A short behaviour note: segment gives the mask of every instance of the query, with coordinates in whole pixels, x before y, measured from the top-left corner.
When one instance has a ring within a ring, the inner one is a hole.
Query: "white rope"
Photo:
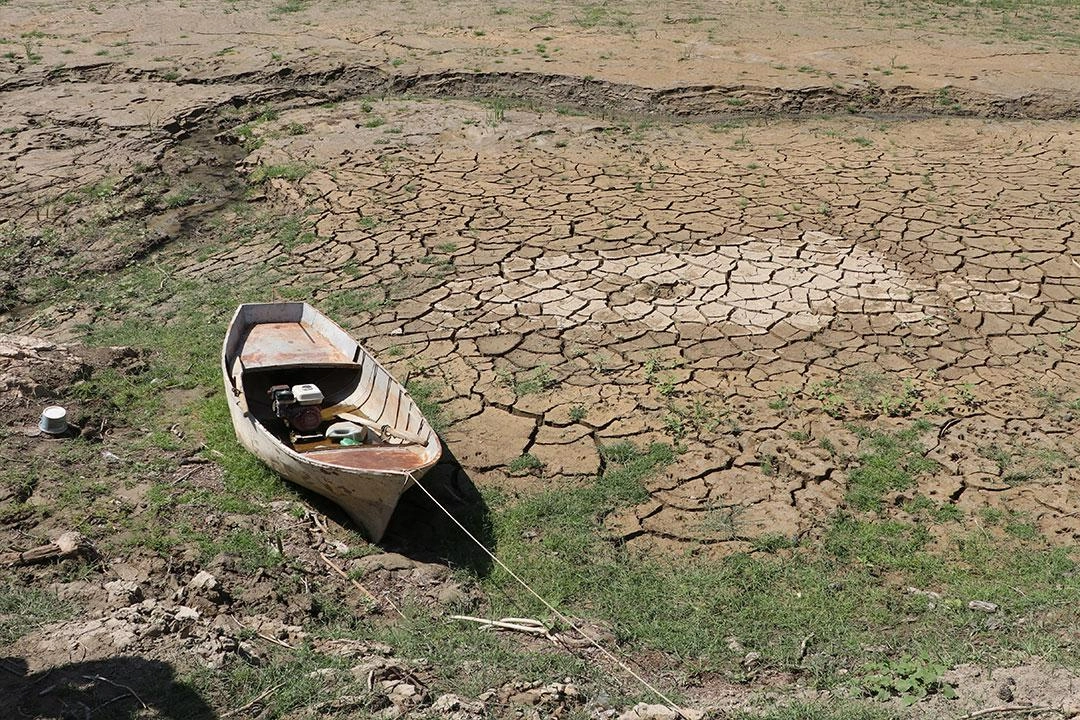
[[[488,556],[549,610],[561,621],[585,638],[589,643],[659,698],[672,710],[682,718],[687,718],[677,704],[633,670],[630,666],[607,649],[539,594],[470,532],[410,471],[406,474],[452,521],[456,525]]]

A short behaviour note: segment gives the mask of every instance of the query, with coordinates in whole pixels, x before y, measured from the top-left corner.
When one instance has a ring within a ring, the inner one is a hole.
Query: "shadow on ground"
[[[403,495],[387,529],[382,544],[385,549],[400,553],[417,561],[446,563],[452,567],[467,569],[479,576],[485,576],[491,569],[492,561],[484,551],[479,547],[418,487],[413,487]],[[466,470],[459,463],[451,448],[445,446],[439,463],[419,481],[484,547],[492,548],[494,544],[488,507]]]
[[[69,664],[30,674],[26,659],[15,657],[0,657],[0,718],[92,718],[96,720],[126,720],[146,716],[148,710],[156,717],[180,720],[217,720],[218,716],[194,690],[176,679],[173,665],[165,662],[127,656],[101,660]]]

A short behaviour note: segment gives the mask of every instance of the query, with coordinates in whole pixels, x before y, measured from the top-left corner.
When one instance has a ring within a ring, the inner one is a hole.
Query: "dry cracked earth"
[[[917,496],[958,507],[969,527],[996,511],[1022,517],[1054,545],[1074,545],[1080,535],[1080,219],[1080,134],[1074,13],[1028,22],[946,5],[849,3],[822,10],[803,3],[676,4],[664,9],[631,4],[356,8],[331,4],[156,3],[61,7],[45,2],[0,7],[0,115],[0,229],[17,251],[4,271],[5,330],[54,342],[78,342],[88,324],[110,320],[111,306],[51,300],[52,288],[149,261],[169,283],[247,284],[325,307],[398,374],[432,382],[447,419],[444,442],[476,487],[515,493],[580,482],[602,470],[598,447],[618,441],[678,443],[679,460],[648,481],[649,500],[605,519],[612,536],[648,551],[721,556],[752,549],[762,537],[813,538],[836,511],[849,509],[847,469],[859,450],[859,424],[901,430],[924,418],[920,439],[939,468],[885,497],[885,514],[904,520]],[[160,178],[160,201],[146,202],[148,177]],[[293,233],[266,218],[293,218]]]

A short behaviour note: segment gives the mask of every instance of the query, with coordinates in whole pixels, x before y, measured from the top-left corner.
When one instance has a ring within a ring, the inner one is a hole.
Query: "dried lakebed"
[[[1076,574],[1066,554],[1080,535],[1077,429],[1080,424],[1080,240],[1074,206],[1080,181],[1075,122],[932,117],[913,121],[849,118],[669,120],[577,114],[540,103],[353,97],[337,88],[335,101],[256,73],[179,85],[149,75],[9,85],[0,113],[5,247],[4,330],[54,341],[141,346],[147,338],[172,339],[151,352],[71,358],[54,348],[18,344],[4,353],[13,429],[31,423],[44,399],[71,405],[88,436],[53,458],[18,430],[4,437],[4,454],[19,458],[2,493],[5,542],[20,550],[77,525],[104,553],[92,570],[20,570],[10,589],[38,585],[91,616],[24,628],[15,649],[33,678],[67,662],[71,677],[150,678],[137,688],[171,687],[177,707],[203,702],[176,690],[171,666],[227,713],[222,677],[243,688],[243,664],[272,669],[282,643],[332,661],[288,660],[352,699],[332,706],[314,690],[265,701],[274,718],[304,711],[507,714],[516,706],[581,713],[602,694],[560,682],[582,668],[520,662],[536,687],[438,659],[435,667],[411,662],[432,649],[400,637],[392,650],[357,629],[372,608],[320,558],[320,552],[371,589],[389,619],[389,601],[427,609],[508,609],[483,582],[499,576],[431,524],[432,508],[414,497],[391,527],[386,554],[367,545],[318,500],[275,485],[239,486],[244,467],[214,423],[213,334],[238,299],[310,298],[344,324],[440,413],[449,459],[440,474],[442,497],[460,512],[488,513],[493,540],[515,560],[580,558],[548,490],[583,503],[586,526],[626,557],[737,569],[742,557],[788,560],[876,523],[899,534],[884,545],[921,561],[976,536],[1042,550],[1054,581],[1029,598],[969,626],[982,637],[1043,627],[1039,661],[1013,654],[1016,698],[1070,708],[1077,695],[1068,631]],[[824,698],[806,678],[857,655],[825,624],[815,642],[779,633],[699,639],[736,671],[697,674],[681,688],[693,706],[756,708],[763,688],[783,684],[802,699]],[[902,607],[988,600],[904,586],[909,577],[947,577],[898,565],[860,545],[850,572],[879,573]],[[552,583],[579,612],[632,637],[637,661],[661,674],[672,662],[654,654],[694,649],[643,635],[635,622]],[[952,673],[969,709],[992,704],[1000,685],[966,664]],[[265,669],[238,705],[255,702],[278,681]],[[87,707],[120,700],[119,689],[99,680]],[[106,664],[120,652],[151,658],[137,668]],[[640,489],[617,483],[626,467],[640,468]],[[232,674],[190,680],[193,664]],[[452,576],[446,566],[473,570],[472,581]],[[860,635],[864,654],[883,653]]]

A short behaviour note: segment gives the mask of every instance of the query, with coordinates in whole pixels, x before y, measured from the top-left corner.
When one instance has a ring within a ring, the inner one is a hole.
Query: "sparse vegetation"
[[[0,585],[0,642],[7,646],[31,630],[72,616],[79,610],[69,602],[61,600],[55,593],[42,589],[22,587],[14,584]]]
[[[507,467],[511,474],[523,474],[542,469],[544,465],[538,458],[530,453],[526,453],[512,460]]]
[[[355,72],[315,74],[327,58],[212,37],[207,66],[246,75],[251,58],[292,59],[270,70],[304,81],[280,108],[216,101],[228,143],[178,140],[210,115],[178,114],[166,97],[138,105],[127,144],[152,133],[153,149],[136,168],[103,162],[57,184],[46,203],[0,224],[0,306],[8,330],[137,350],[78,373],[60,391],[86,433],[27,453],[36,408],[12,405],[0,482],[0,522],[21,549],[61,526],[84,532],[109,561],[150,567],[141,591],[173,606],[191,600],[207,628],[213,615],[189,593],[190,576],[204,565],[225,580],[236,622],[265,614],[269,627],[213,628],[217,639],[242,641],[219,670],[188,669],[178,684],[194,688],[222,715],[365,717],[387,709],[377,675],[354,670],[361,661],[323,651],[332,641],[361,640],[371,657],[425,658],[431,665],[393,680],[472,698],[506,684],[574,680],[590,705],[557,709],[568,718],[643,700],[595,663],[538,639],[447,620],[451,613],[535,618],[564,632],[550,611],[481,554],[413,488],[401,507],[422,517],[392,529],[384,546],[369,545],[333,508],[285,483],[235,442],[218,367],[221,335],[237,302],[278,299],[313,301],[380,351],[437,432],[453,425],[431,484],[483,541],[545,597],[598,632],[605,645],[689,697],[714,680],[754,693],[767,681],[833,692],[817,704],[795,702],[731,717],[781,720],[891,718],[905,705],[952,694],[944,672],[963,662],[993,669],[1034,656],[1075,670],[1079,554],[1067,543],[1068,483],[1078,462],[1075,434],[1080,397],[1067,374],[1077,325],[1051,305],[1069,300],[1067,278],[1041,296],[1028,292],[1035,276],[1072,270],[1058,246],[1068,208],[1041,198],[994,242],[1024,267],[1015,280],[996,254],[989,281],[955,264],[983,257],[1012,195],[1043,186],[1033,168],[1054,164],[1053,178],[1071,178],[1069,149],[1021,122],[993,152],[1025,154],[1023,170],[980,184],[977,161],[951,167],[947,152],[921,153],[907,122],[809,118],[814,153],[781,147],[783,120],[716,122],[710,136],[693,121],[670,123],[659,110],[673,100],[692,115],[696,99],[653,91],[641,117],[552,118],[548,108],[510,96],[451,102],[448,122],[415,119],[437,101],[399,98],[392,91],[451,59],[388,43],[375,99],[316,105],[307,91],[334,99]],[[447,28],[479,51],[451,88],[507,81],[488,62],[514,73],[560,58],[569,22],[590,38],[625,32],[632,44],[641,18],[608,2],[573,7],[485,8],[483,23]],[[98,592],[102,566],[74,560],[18,571],[0,583],[0,642],[7,644],[83,610],[69,599],[86,579]],[[1075,42],[1042,21],[1072,11],[1057,0],[973,2],[901,3],[916,23],[953,13],[1013,42]],[[835,95],[850,98],[853,113],[906,98],[805,65],[784,74],[818,88],[800,113]],[[713,58],[723,18],[666,16],[688,34],[659,52],[670,64]],[[17,109],[0,136],[16,153],[93,139],[89,124],[64,137]],[[776,105],[747,77],[701,96],[721,116]],[[62,50],[36,30],[4,41],[8,71],[18,72]],[[586,109],[614,85],[626,45],[588,54],[606,75],[571,88]],[[983,110],[959,81],[919,100],[933,116]],[[463,430],[507,410],[524,436],[474,464],[477,439],[498,444],[505,429]],[[217,175],[197,170],[213,148],[251,173],[216,189]],[[307,0],[290,0],[262,9],[283,26],[302,27]],[[174,81],[195,66],[161,54],[142,79]],[[363,151],[333,160],[327,113]],[[684,139],[725,182],[710,187],[680,153]],[[870,61],[876,79],[909,80],[895,55]],[[1002,359],[1036,381],[1002,390]],[[743,293],[702,320],[720,285]],[[137,46],[111,40],[97,54],[121,60]],[[67,83],[59,68],[37,68],[19,77]],[[992,189],[987,209],[974,210],[964,188]],[[1017,302],[1019,323],[981,304]],[[446,576],[456,585],[420,598],[429,579]],[[438,155],[463,127],[467,150]],[[951,121],[960,138],[992,127]],[[282,194],[258,187],[274,180],[297,183]],[[747,318],[755,306],[776,311],[766,322]],[[941,261],[946,282],[922,282]],[[503,48],[505,29],[530,39]],[[977,254],[961,247],[974,233],[982,237]],[[881,271],[896,279],[882,300]],[[973,368],[986,350],[1003,354]],[[454,306],[463,291],[480,302]],[[840,239],[809,241],[822,229]]]
[[[520,373],[515,376],[504,375],[504,382],[512,387],[515,393],[520,396],[540,393],[551,388],[556,384],[556,380],[547,365],[541,365],[528,372]]]
[[[310,168],[306,166],[298,164],[280,164],[278,165],[268,165],[256,167],[249,175],[249,182],[256,185],[264,183],[272,179],[300,180],[310,172]]]
[[[925,451],[918,438],[932,426],[920,420],[910,428],[896,433],[875,432],[864,428],[858,429],[868,448],[859,456],[859,465],[848,474],[847,500],[853,508],[860,510],[882,510],[882,497],[889,491],[904,490],[913,486],[917,475],[934,469],[936,464],[925,457]]]

